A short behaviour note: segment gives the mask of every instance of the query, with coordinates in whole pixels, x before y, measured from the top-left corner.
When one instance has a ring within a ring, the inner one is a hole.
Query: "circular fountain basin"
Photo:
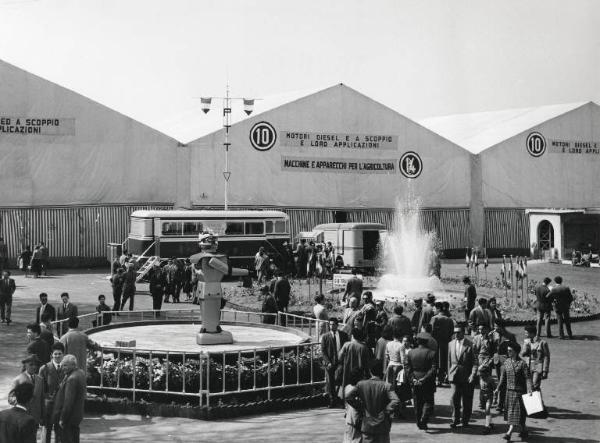
[[[123,349],[132,349],[177,352],[202,353],[206,352],[243,351],[269,347],[275,347],[294,346],[309,341],[309,336],[297,330],[272,325],[252,324],[228,322],[221,322],[222,328],[233,335],[233,344],[201,345],[196,344],[196,335],[201,327],[200,323],[159,321],[146,321],[111,325],[93,330],[88,333],[91,339],[106,347],[114,347],[117,341],[125,342],[135,340],[135,347],[123,347]]]

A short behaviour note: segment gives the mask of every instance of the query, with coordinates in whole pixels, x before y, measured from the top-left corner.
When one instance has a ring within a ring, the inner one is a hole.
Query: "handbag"
[[[534,418],[546,418],[547,414],[540,391],[533,391],[532,394],[526,394],[522,395],[523,403],[528,416]],[[545,417],[540,416],[545,414]]]

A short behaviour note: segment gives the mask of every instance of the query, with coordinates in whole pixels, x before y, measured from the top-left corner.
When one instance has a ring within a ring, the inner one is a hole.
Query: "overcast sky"
[[[600,1],[555,0],[525,1],[521,0],[473,1],[339,0],[333,1],[233,0],[0,0],[0,58],[6,61],[76,91],[155,127],[199,109],[197,96],[224,94],[227,77],[234,95],[264,97],[289,91],[324,88],[341,82],[412,118],[437,115],[594,100],[600,104]]]

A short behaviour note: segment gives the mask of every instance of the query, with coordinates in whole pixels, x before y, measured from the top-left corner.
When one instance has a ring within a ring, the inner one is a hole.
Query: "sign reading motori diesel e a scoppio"
[[[75,118],[69,118],[35,117],[22,117],[0,116],[0,134],[31,135],[75,135]]]
[[[337,148],[346,149],[384,149],[395,150],[398,146],[398,138],[396,135],[382,134],[356,134],[309,132],[287,131],[280,131],[279,135],[280,145],[287,147]]]

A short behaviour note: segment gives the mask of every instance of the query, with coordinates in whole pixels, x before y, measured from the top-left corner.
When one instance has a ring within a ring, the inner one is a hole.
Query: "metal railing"
[[[102,347],[100,351],[102,358],[91,368],[93,373],[88,376],[88,389],[131,393],[134,402],[140,395],[153,394],[166,394],[187,397],[197,397],[199,405],[210,406],[212,400],[226,396],[263,392],[270,401],[273,391],[279,390],[322,386],[325,382],[325,375],[321,362],[319,342],[278,347],[255,348],[250,350],[228,351],[217,353],[203,353],[175,352],[164,350],[123,349],[114,347]]]
[[[260,392],[266,393],[266,397],[270,400],[274,391],[300,388],[321,387],[325,382],[325,373],[322,366],[319,335],[328,330],[328,322],[283,312],[269,313],[221,310],[221,321],[272,324],[286,326],[306,334],[311,342],[279,347],[267,347],[215,353],[207,352],[188,352],[100,346],[97,352],[96,363],[88,367],[89,377],[88,389],[130,393],[134,401],[141,395],[166,394],[182,397],[197,397],[199,405],[209,406],[216,398]],[[78,316],[82,330],[104,325],[110,317],[110,324],[148,320],[201,320],[201,311],[197,309],[174,309],[170,310],[111,311],[95,312]],[[69,318],[52,322],[58,332],[64,327],[64,334]]]

